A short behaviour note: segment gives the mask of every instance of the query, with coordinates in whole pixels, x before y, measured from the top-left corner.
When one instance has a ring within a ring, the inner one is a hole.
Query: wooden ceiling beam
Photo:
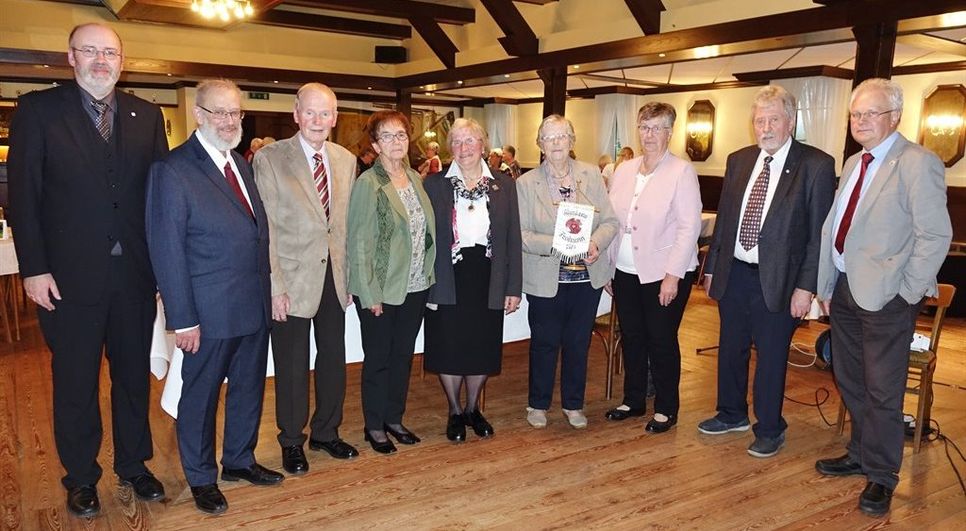
[[[825,65],[813,66],[750,72],[734,73],[733,76],[739,81],[745,82],[762,81],[766,82],[778,79],[786,79],[810,77],[827,77],[839,79],[852,80],[855,72],[851,69],[847,69]]]
[[[507,53],[513,56],[534,55],[539,52],[539,40],[527,22],[514,4],[512,0],[481,0],[482,4],[496,22],[505,36],[498,39],[498,41]]]
[[[411,0],[284,0],[285,4],[333,10],[402,19],[419,18],[430,19],[438,23],[461,25],[475,22],[475,10],[471,8],[458,7]]]
[[[661,33],[661,13],[666,10],[661,0],[625,0],[626,5],[638,23],[645,35],[651,35]]]
[[[768,81],[728,81],[724,82],[683,85],[669,85],[661,87],[645,88],[614,86],[572,90],[568,91],[568,96],[572,98],[591,98],[597,95],[610,94],[649,95],[726,89],[768,85]]]
[[[265,25],[352,35],[402,40],[412,38],[412,28],[407,25],[403,25],[347,18],[310,14],[290,11],[270,10],[254,15],[248,22]]]
[[[447,69],[452,69],[456,67],[455,56],[459,51],[455,45],[438,23],[429,18],[413,16],[409,21],[419,34],[440,60]]]
[[[897,37],[897,42],[935,52],[952,55],[966,56],[966,43],[958,41],[925,34],[912,34],[908,35],[902,35]]]

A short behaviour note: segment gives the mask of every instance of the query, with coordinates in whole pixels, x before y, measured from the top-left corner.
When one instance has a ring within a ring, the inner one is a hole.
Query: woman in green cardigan
[[[378,111],[369,118],[366,128],[378,157],[372,168],[360,175],[353,186],[348,213],[348,267],[349,285],[360,321],[364,357],[362,376],[362,399],[365,422],[365,440],[379,453],[388,454],[397,450],[387,435],[392,435],[400,444],[415,444],[421,440],[402,424],[415,341],[421,325],[429,288],[434,282],[435,237],[433,212],[419,175],[406,164],[405,158],[408,153],[410,124],[405,115],[395,111]]]

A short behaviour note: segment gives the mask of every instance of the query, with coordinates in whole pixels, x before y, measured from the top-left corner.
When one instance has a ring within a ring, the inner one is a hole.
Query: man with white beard
[[[256,463],[254,457],[264,389],[271,308],[267,218],[248,162],[233,150],[241,140],[241,92],[232,81],[217,79],[199,83],[193,114],[199,127],[186,142],[152,166],[148,181],[146,225],[150,255],[164,306],[167,328],[176,332],[176,344],[185,354],[182,370],[183,387],[178,409],[177,436],[183,469],[199,511],[215,514],[227,511],[227,502],[217,486],[218,470],[215,461],[215,418],[221,383],[228,377],[221,479],[228,481],[245,480],[256,485],[273,485],[283,481],[283,476]]]

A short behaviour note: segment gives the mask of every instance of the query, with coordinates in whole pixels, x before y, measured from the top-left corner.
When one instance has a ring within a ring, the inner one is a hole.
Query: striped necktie
[[[97,114],[95,124],[98,131],[105,141],[109,141],[111,134],[111,125],[108,119],[108,104],[97,100],[93,100],[90,102]]]
[[[770,163],[774,158],[766,155],[761,172],[752,187],[741,224],[739,235],[739,242],[744,250],[748,251],[758,245],[760,231],[764,208],[770,176]]]
[[[313,176],[315,184],[327,221],[329,220],[330,210],[330,199],[328,185],[328,178],[326,169],[323,161],[323,157],[320,153],[316,153],[313,157],[314,161],[314,171]]]

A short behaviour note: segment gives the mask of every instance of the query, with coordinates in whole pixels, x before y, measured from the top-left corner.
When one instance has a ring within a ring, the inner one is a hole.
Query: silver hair
[[[849,103],[850,107],[859,92],[865,90],[878,90],[882,91],[889,101],[891,107],[901,114],[903,107],[903,93],[902,89],[898,84],[891,80],[882,78],[870,78],[861,82],[852,92]]]
[[[797,103],[795,97],[782,87],[777,85],[768,85],[761,88],[755,95],[752,108],[753,113],[760,107],[775,102],[780,102],[786,115],[792,122],[796,121],[797,115]]]
[[[449,130],[448,143],[452,152],[452,145],[450,141],[453,137],[452,133],[459,129],[465,129],[470,131],[473,133],[482,141],[483,145],[480,153],[486,153],[488,149],[488,136],[484,128],[475,119],[463,117],[465,118],[459,118],[454,121]]]
[[[573,126],[570,120],[558,114],[551,114],[543,119],[540,124],[537,131],[536,140],[538,147],[540,147],[541,139],[544,128],[551,123],[561,123],[566,125],[568,134],[572,144],[575,144],[576,138]]]
[[[216,79],[206,79],[200,82],[197,86],[196,105],[201,106],[207,105],[207,101],[210,93],[215,90],[224,89],[231,90],[237,93],[241,100],[241,91],[237,85],[232,81],[221,77]]]

